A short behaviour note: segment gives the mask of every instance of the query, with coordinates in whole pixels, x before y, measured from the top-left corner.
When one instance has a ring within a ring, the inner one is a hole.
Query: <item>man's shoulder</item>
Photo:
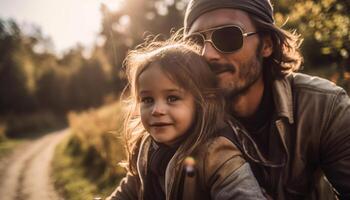
[[[317,76],[313,76],[301,73],[293,73],[286,78],[290,80],[292,87],[295,92],[303,92],[320,93],[334,95],[336,95],[344,91],[343,88],[342,88],[338,86],[334,83],[326,79]]]

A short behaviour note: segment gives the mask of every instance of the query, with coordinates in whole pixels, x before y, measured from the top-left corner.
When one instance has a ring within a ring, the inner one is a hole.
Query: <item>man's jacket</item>
[[[334,199],[336,193],[338,193],[340,199],[350,199],[350,99],[344,90],[327,80],[298,73],[294,73],[279,80],[274,80],[272,88],[273,96],[275,107],[275,113],[269,138],[269,152],[267,157],[260,156],[261,152],[253,148],[248,138],[244,138],[239,142],[243,143],[243,150],[246,154],[252,165],[257,165],[264,169],[266,176],[256,178],[260,179],[265,179],[264,182],[268,182],[274,191],[273,197],[280,200],[289,199]]]
[[[261,190],[247,162],[242,158],[242,154],[238,149],[231,141],[224,137],[219,136],[211,139],[203,145],[202,144],[192,156],[196,162],[193,166],[194,173],[190,175],[184,171],[176,174],[174,169],[181,167],[185,170],[184,165],[177,165],[172,159],[169,163],[166,170],[164,188],[167,200],[211,200],[209,199],[226,200],[234,199],[241,200],[253,200],[266,199],[263,195]],[[144,199],[143,196],[144,183],[146,182],[148,152],[151,145],[151,137],[146,137],[141,143],[137,156],[137,164],[138,174],[134,175],[130,173],[122,180],[119,186],[107,200],[131,200]]]

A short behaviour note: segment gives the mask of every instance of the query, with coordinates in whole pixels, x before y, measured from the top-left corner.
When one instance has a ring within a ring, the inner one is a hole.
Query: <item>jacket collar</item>
[[[279,118],[283,118],[283,117],[287,118],[290,124],[293,124],[294,122],[293,106],[292,91],[291,82],[293,74],[291,74],[281,79],[277,79],[273,81],[272,87],[273,93],[273,98],[275,103],[275,107],[277,115]]]
[[[137,171],[139,175],[140,179],[141,187],[141,195],[140,199],[143,199],[144,185],[145,184],[144,181],[146,177],[147,171],[148,152],[151,144],[151,137],[148,135],[146,135],[146,136],[142,138],[142,140],[140,144],[140,148],[137,159]]]
[[[275,106],[277,117],[275,124],[278,131],[277,131],[283,150],[279,151],[276,150],[274,155],[269,155],[272,157],[281,158],[283,163],[289,162],[289,158],[290,158],[288,149],[288,141],[289,125],[293,124],[294,122],[293,104],[292,87],[294,74],[292,73],[280,79],[273,80],[273,85],[272,87]],[[278,140],[274,142],[271,142],[271,145],[277,147]],[[284,122],[283,118],[288,120],[288,124]]]
[[[174,158],[177,156],[178,152],[178,150],[170,161],[166,169],[165,178],[165,187],[166,199],[171,199],[175,196],[173,195],[180,195],[178,194],[174,194],[175,191],[176,193],[176,189],[174,189],[174,186],[179,186],[177,185],[180,179],[178,177],[182,176],[178,174],[175,174],[175,169],[179,167],[176,162]],[[175,178],[176,177],[178,178]]]
[[[140,144],[140,149],[138,154],[137,163],[137,167],[138,173],[140,177],[141,185],[142,189],[141,190],[143,194],[144,188],[144,181],[146,177],[147,172],[148,154],[150,148],[152,144],[152,140],[150,135],[146,135],[142,140]],[[175,174],[175,170],[174,170],[177,165],[174,159],[175,155],[179,152],[176,152],[172,159],[170,160],[168,165],[166,169],[165,178],[165,187],[166,199],[172,199],[171,196],[173,195],[174,191],[172,190],[175,184],[181,179],[177,178],[174,177],[178,176]],[[143,197],[140,198],[143,199]]]

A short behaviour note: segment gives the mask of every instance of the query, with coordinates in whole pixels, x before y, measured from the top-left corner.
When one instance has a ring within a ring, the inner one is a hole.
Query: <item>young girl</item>
[[[196,52],[195,47],[183,43],[155,42],[148,46],[134,51],[129,54],[125,62],[128,76],[130,93],[129,102],[129,113],[126,123],[125,137],[128,156],[128,173],[119,186],[108,199],[123,199],[163,200],[188,199],[194,200],[217,199],[265,199],[256,180],[238,148],[226,137],[220,136],[220,132],[233,131],[228,124],[224,123],[224,115],[223,100],[216,88],[215,77],[204,60]]]

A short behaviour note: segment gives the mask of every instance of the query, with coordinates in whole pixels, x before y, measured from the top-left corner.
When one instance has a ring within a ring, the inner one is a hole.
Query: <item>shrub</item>
[[[125,174],[125,170],[117,164],[125,158],[125,154],[123,149],[123,145],[121,141],[120,134],[122,130],[123,118],[123,110],[120,102],[116,102],[97,109],[91,109],[87,111],[79,113],[70,113],[68,116],[68,120],[71,132],[71,135],[65,146],[64,151],[61,151],[61,157],[71,157],[64,159],[70,160],[69,164],[57,162],[53,165],[57,165],[60,171],[70,171],[72,167],[86,180],[81,183],[90,184],[91,191],[95,194],[107,195],[115,188],[119,181]],[[57,186],[70,184],[68,180],[59,172],[54,173],[59,173],[56,177],[58,183]],[[67,198],[73,198],[69,188],[63,188],[63,192]],[[78,187],[76,184],[74,187]],[[63,181],[59,179],[64,179]]]
[[[4,131],[6,136],[11,138],[16,137],[20,137],[32,135],[37,132],[44,131],[50,129],[55,129],[63,127],[65,124],[64,118],[53,113],[48,111],[39,111],[37,112],[21,114],[8,114],[0,117],[0,121],[2,121],[6,128]]]

